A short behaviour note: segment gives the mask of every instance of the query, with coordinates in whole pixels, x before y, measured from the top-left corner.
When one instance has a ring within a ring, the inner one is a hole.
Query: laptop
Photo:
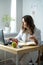
[[[5,45],[11,44],[12,43],[8,40],[5,40],[4,38],[4,34],[2,28],[0,31],[0,43],[3,43]]]

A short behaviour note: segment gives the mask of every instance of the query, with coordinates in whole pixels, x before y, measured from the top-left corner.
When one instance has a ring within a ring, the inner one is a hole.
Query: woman
[[[41,41],[40,30],[38,30],[35,26],[33,19],[30,15],[26,15],[22,17],[22,29],[21,29],[19,34],[17,35],[16,39],[18,39],[18,41],[29,42],[30,41],[34,41],[36,45],[39,45]],[[23,56],[20,61],[20,64],[23,65],[28,65],[29,63],[30,60],[31,62],[31,59],[34,64],[35,65],[35,63],[38,57],[38,51],[34,51],[36,52],[31,52],[23,55]]]

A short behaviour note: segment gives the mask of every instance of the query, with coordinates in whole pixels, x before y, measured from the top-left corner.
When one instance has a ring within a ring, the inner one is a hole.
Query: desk
[[[0,50],[3,50],[11,53],[16,54],[16,65],[19,65],[19,60],[18,55],[20,54],[27,53],[31,51],[32,52],[33,51],[37,51],[35,50],[41,51],[43,48],[43,46],[28,46],[20,48],[12,48],[14,47],[7,45],[9,46],[5,46],[0,44]]]

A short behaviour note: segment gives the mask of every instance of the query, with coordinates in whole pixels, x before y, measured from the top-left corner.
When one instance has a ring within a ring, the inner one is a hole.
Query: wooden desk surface
[[[42,50],[43,48],[43,46],[28,46],[20,48],[13,48],[12,46],[8,45],[9,46],[1,45],[0,43],[0,50],[2,50],[13,53],[14,54],[16,54],[27,53],[31,51],[31,52],[37,50]]]

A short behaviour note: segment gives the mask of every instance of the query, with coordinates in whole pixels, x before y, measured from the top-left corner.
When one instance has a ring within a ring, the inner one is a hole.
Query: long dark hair
[[[34,23],[33,19],[30,15],[26,15],[21,18],[24,18],[24,21],[27,23],[27,27],[29,27],[33,35],[35,26]],[[22,28],[25,32],[25,30],[22,23]]]

